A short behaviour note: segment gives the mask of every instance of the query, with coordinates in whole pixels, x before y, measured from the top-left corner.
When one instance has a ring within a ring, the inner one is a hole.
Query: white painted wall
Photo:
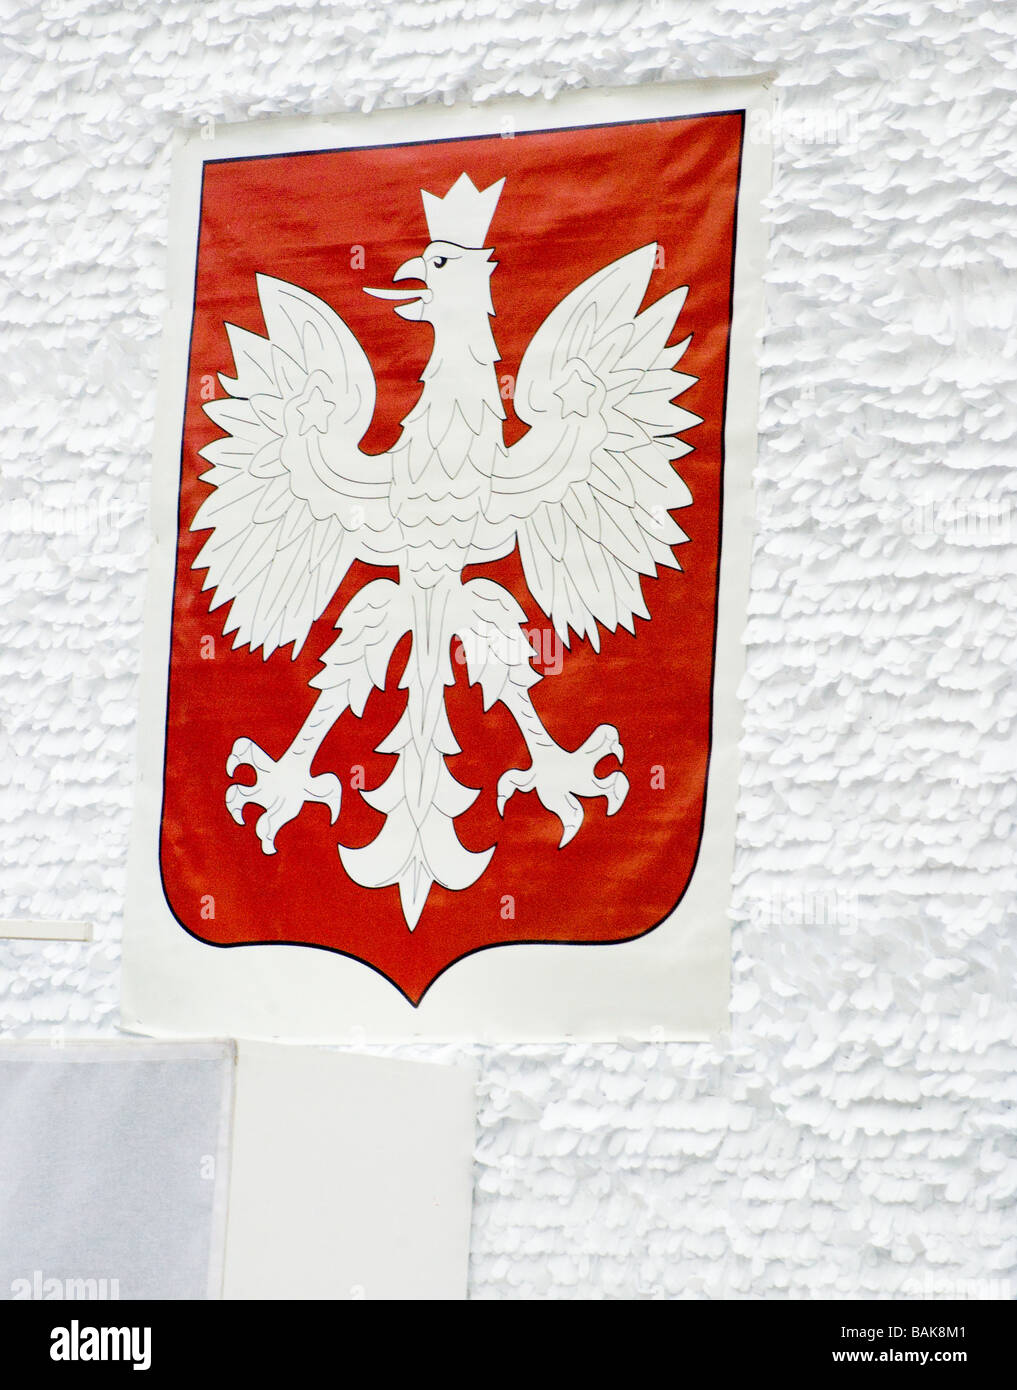
[[[772,70],[780,96],[766,340],[736,896],[733,1036],[712,1046],[529,1048],[485,1050],[472,1285],[476,1296],[848,1296],[1017,1294],[1014,965],[1015,621],[1017,362],[1013,337],[1017,26],[1012,6],[987,0],[780,0],[758,5],[516,0],[322,6],[302,0],[6,3],[2,20],[0,227],[0,505],[0,916],[93,919],[95,944],[0,943],[0,1028],[9,1036],[113,1031],[131,785],[157,347],[162,313],[170,132],[177,124]]]

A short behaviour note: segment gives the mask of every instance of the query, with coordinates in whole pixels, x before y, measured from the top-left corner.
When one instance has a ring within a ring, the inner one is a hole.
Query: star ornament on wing
[[[302,422],[299,429],[299,434],[304,435],[313,430],[320,434],[325,434],[328,428],[329,419],[335,409],[335,403],[327,399],[318,385],[314,385],[305,395],[305,399],[298,403],[297,410]]]
[[[493,578],[463,574],[517,552],[530,594],[564,645],[585,641],[599,653],[602,635],[650,618],[643,590],[662,568],[681,569],[674,550],[688,539],[672,514],[693,500],[674,463],[693,448],[680,435],[701,421],[674,401],[697,380],[677,369],[690,340],[670,343],[687,291],[673,290],[645,306],[657,244],[638,246],[576,285],[539,325],[519,365],[513,406],[526,432],[509,448],[496,368],[492,282],[497,266],[487,234],[505,180],[479,190],[464,172],[443,197],[422,191],[428,233],[418,254],[395,269],[392,286],[367,292],[392,303],[413,334],[424,324],[434,340],[418,398],[386,451],[370,455],[359,447],[373,419],[376,391],[372,365],[348,325],[323,301],[298,286],[264,275],[256,277],[266,336],[227,323],[237,376],[220,378],[227,395],[204,408],[223,434],[202,449],[209,489],[191,529],[209,533],[195,562],[236,646],[269,655],[289,645],[294,658],[355,562],[386,570],[356,591],[336,621],[337,634],[310,683],[315,701],[289,746],[268,751],[241,733],[227,763],[227,775],[247,767],[254,779],[229,785],[226,807],[241,826],[248,806],[260,808],[254,827],[264,853],[275,853],[277,834],[310,804],[325,804],[335,823],[344,791],[336,774],[311,769],[327,734],[348,711],[360,718],[372,692],[385,687],[390,659],[407,633],[412,638],[401,682],[406,708],[374,751],[395,758],[385,782],[359,793],[383,820],[367,845],[339,844],[336,869],[366,889],[396,893],[407,930],[417,928],[434,886],[462,892],[486,873],[496,846],[468,849],[456,826],[480,792],[455,778],[447,760],[461,750],[446,710],[445,691],[456,682],[450,654],[457,641],[486,712],[498,702],[519,727],[530,764],[499,773],[496,809],[505,816],[514,794],[532,791],[559,826],[562,847],[580,833],[588,799],[604,798],[608,816],[620,812],[629,790],[619,729],[607,723],[560,743],[533,705],[538,650],[523,630],[528,616],[512,594]],[[596,768],[610,755],[618,765],[598,775]]]
[[[561,402],[561,413],[563,418],[573,415],[589,417],[591,398],[596,395],[599,383],[586,378],[577,367],[573,367],[571,374],[562,386],[553,392]]]

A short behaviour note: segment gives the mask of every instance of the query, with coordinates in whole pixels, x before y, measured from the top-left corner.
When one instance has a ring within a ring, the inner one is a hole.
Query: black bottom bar
[[[627,1380],[658,1379],[662,1359],[683,1380],[698,1367],[712,1378],[742,1372],[780,1376],[823,1373],[822,1385],[856,1373],[902,1368],[920,1373],[980,1371],[983,1379],[1010,1364],[1014,1319],[1013,1302],[686,1302],[634,1305],[648,1341],[638,1353],[631,1337],[632,1324],[616,1303],[598,1304],[593,1325],[575,1305],[551,1300],[525,1306],[509,1300],[465,1306],[301,1303],[7,1302],[0,1306],[0,1329],[7,1366],[17,1366],[24,1384],[41,1372],[43,1384],[72,1383],[81,1376],[128,1374],[185,1386],[197,1375],[254,1373],[261,1382],[274,1375],[308,1375],[328,1367],[338,1380],[363,1373],[364,1360],[380,1352],[379,1374],[418,1375],[423,1357],[435,1372],[460,1350],[462,1335],[482,1338],[494,1363],[515,1364],[524,1346],[527,1375],[567,1366],[572,1375],[587,1357],[611,1348],[611,1362],[631,1358]],[[541,1339],[524,1342],[528,1323]]]

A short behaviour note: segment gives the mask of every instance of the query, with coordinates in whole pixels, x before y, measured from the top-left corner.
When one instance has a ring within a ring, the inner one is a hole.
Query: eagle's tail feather
[[[478,791],[464,786],[453,778],[444,761],[444,752],[458,752],[443,709],[435,732],[448,735],[421,750],[413,739],[408,710],[378,751],[398,753],[398,761],[386,781],[378,789],[362,793],[369,805],[387,816],[380,833],[366,846],[353,849],[341,846],[339,850],[346,873],[362,886],[371,888],[398,885],[403,913],[410,931],[416,927],[433,883],[458,891],[472,885],[486,869],[494,850],[475,852],[465,848],[456,835],[453,821],[475,801]]]
[[[469,851],[457,837],[454,820],[472,805],[479,792],[456,781],[447,767],[444,756],[460,752],[444,707],[444,687],[452,678],[446,642],[429,641],[416,621],[413,630],[414,646],[402,682],[408,689],[408,704],[400,720],[376,751],[397,755],[397,761],[388,778],[376,789],[361,793],[368,804],[385,815],[385,823],[373,841],[361,848],[338,847],[344,868],[355,882],[370,888],[398,885],[406,925],[414,931],[434,883],[451,890],[463,890],[477,881],[487,867],[495,850]]]

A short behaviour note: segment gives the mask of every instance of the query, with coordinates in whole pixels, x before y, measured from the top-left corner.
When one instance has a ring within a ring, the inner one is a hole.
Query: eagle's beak
[[[411,301],[394,306],[395,312],[403,317],[417,319],[421,317],[422,305],[431,299],[431,292],[425,285],[421,288],[401,290],[364,287],[366,293],[379,298]],[[421,256],[409,260],[400,266],[393,275],[393,282],[408,279],[417,279],[426,282],[426,264]]]

